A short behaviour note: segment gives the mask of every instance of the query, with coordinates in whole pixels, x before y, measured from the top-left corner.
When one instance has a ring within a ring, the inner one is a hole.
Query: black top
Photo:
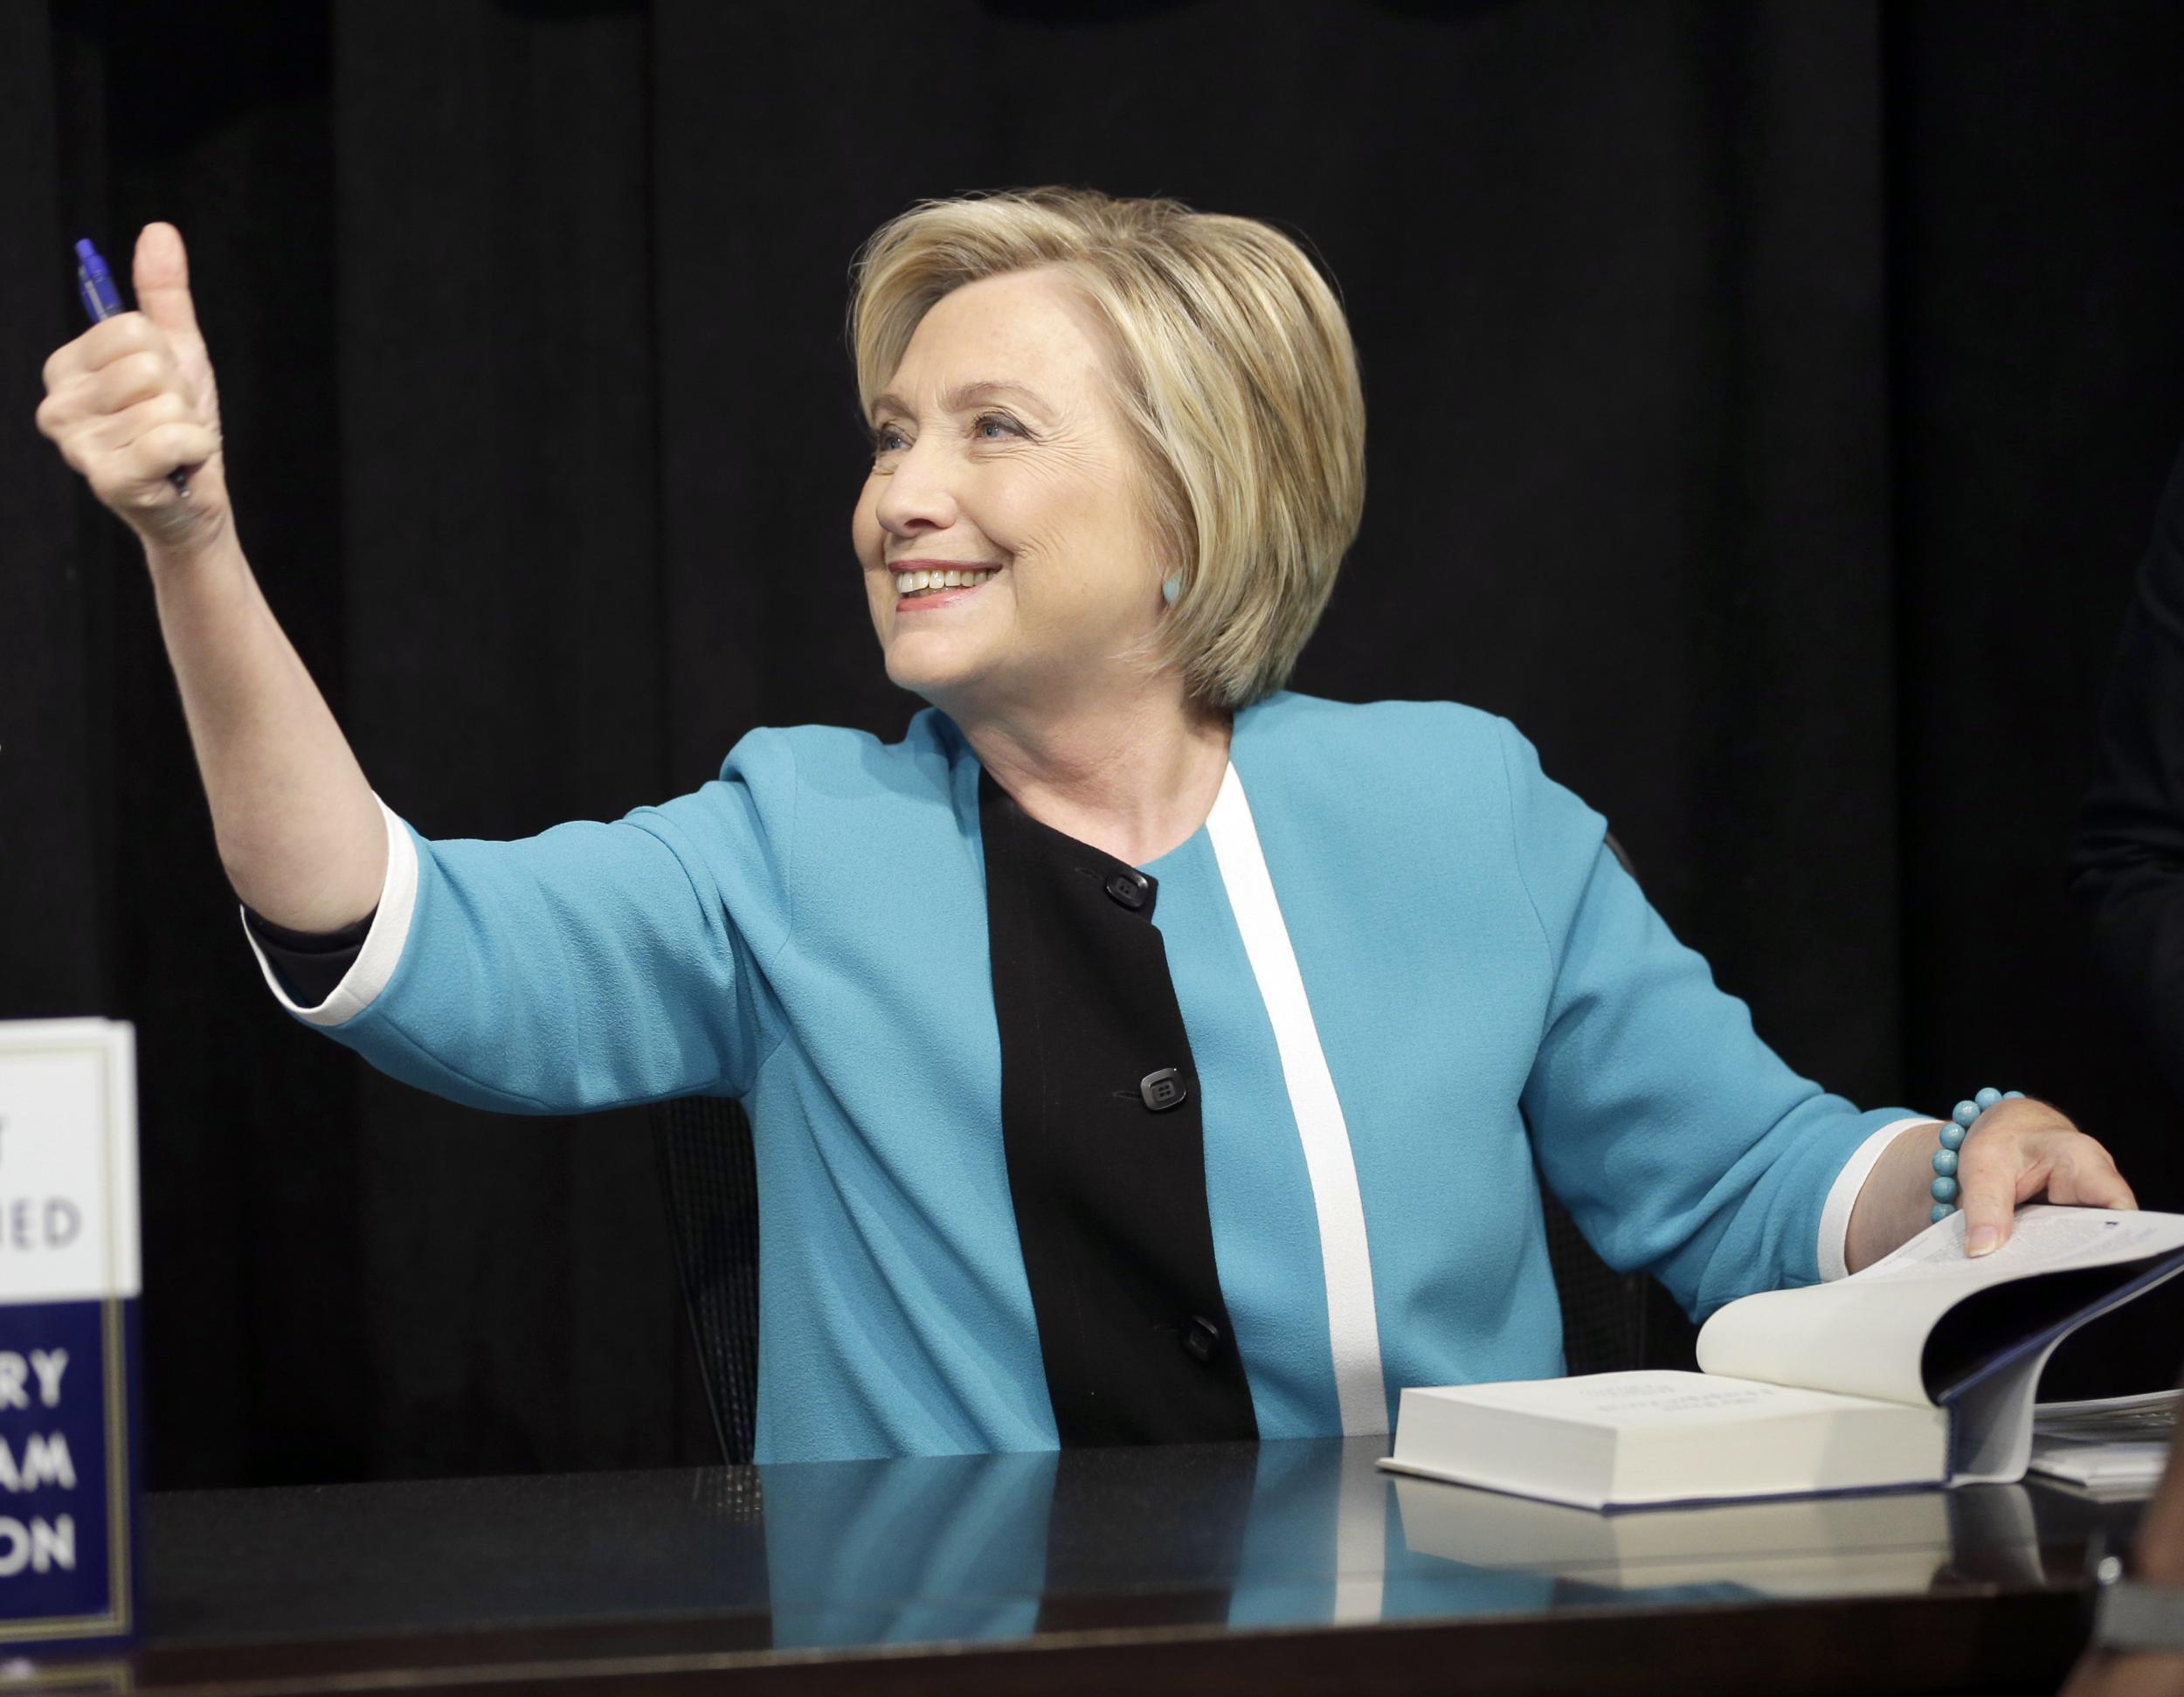
[[[2095,777],[2083,807],[2070,858],[2073,893],[2090,923],[2092,944],[2102,967],[2149,1038],[2173,1086],[2184,1093],[2184,454],[2180,454],[2167,483],[2125,624],[2102,716]]]
[[[1247,1438],[1258,1435],[1248,1386],[1221,1296],[1207,1200],[1199,1082],[1155,914],[1158,881],[1127,864],[1033,819],[984,772],[979,789],[993,983],[1001,1051],[1003,1135],[1011,1190],[1058,1432],[1062,1445]]]

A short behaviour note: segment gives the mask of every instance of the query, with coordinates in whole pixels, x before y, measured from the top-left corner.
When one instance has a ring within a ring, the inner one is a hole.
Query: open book
[[[2027,1469],[2038,1375],[2057,1342],[2075,1328],[2184,1270],[2184,1216],[2040,1205],[2020,1210],[2008,1243],[1989,1257],[1966,1259],[1960,1210],[1859,1273],[1835,1282],[1748,1296],[1718,1309],[1699,1333],[1699,1374],[1651,1371],[1402,1391],[1392,1470],[1596,1507],[1910,1486],[2018,1480]]]

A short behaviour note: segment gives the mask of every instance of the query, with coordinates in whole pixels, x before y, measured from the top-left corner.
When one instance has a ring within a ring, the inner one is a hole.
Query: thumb
[[[187,253],[179,231],[169,223],[152,223],[142,231],[135,250],[133,281],[139,310],[171,338],[202,343],[189,286]]]

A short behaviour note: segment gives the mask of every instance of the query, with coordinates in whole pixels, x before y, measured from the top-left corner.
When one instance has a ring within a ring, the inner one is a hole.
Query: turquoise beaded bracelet
[[[1930,1188],[1935,1204],[1930,1213],[1930,1223],[1939,1223],[1957,1211],[1959,1151],[1973,1125],[1982,1114],[2003,1100],[2022,1099],[2025,1093],[2020,1091],[2003,1092],[1989,1087],[1980,1089],[1973,1098],[1958,1102],[1953,1111],[1952,1122],[1943,1125],[1940,1147],[1932,1157],[1936,1176]]]

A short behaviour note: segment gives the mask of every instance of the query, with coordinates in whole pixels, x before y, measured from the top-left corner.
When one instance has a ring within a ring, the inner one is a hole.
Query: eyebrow
[[[942,398],[942,410],[959,413],[996,396],[1013,395],[1028,401],[1036,410],[1049,411],[1046,402],[1035,392],[1020,384],[1001,380],[980,380],[960,384],[948,391]],[[888,410],[915,416],[909,405],[891,392],[877,396],[871,404],[874,417]]]

